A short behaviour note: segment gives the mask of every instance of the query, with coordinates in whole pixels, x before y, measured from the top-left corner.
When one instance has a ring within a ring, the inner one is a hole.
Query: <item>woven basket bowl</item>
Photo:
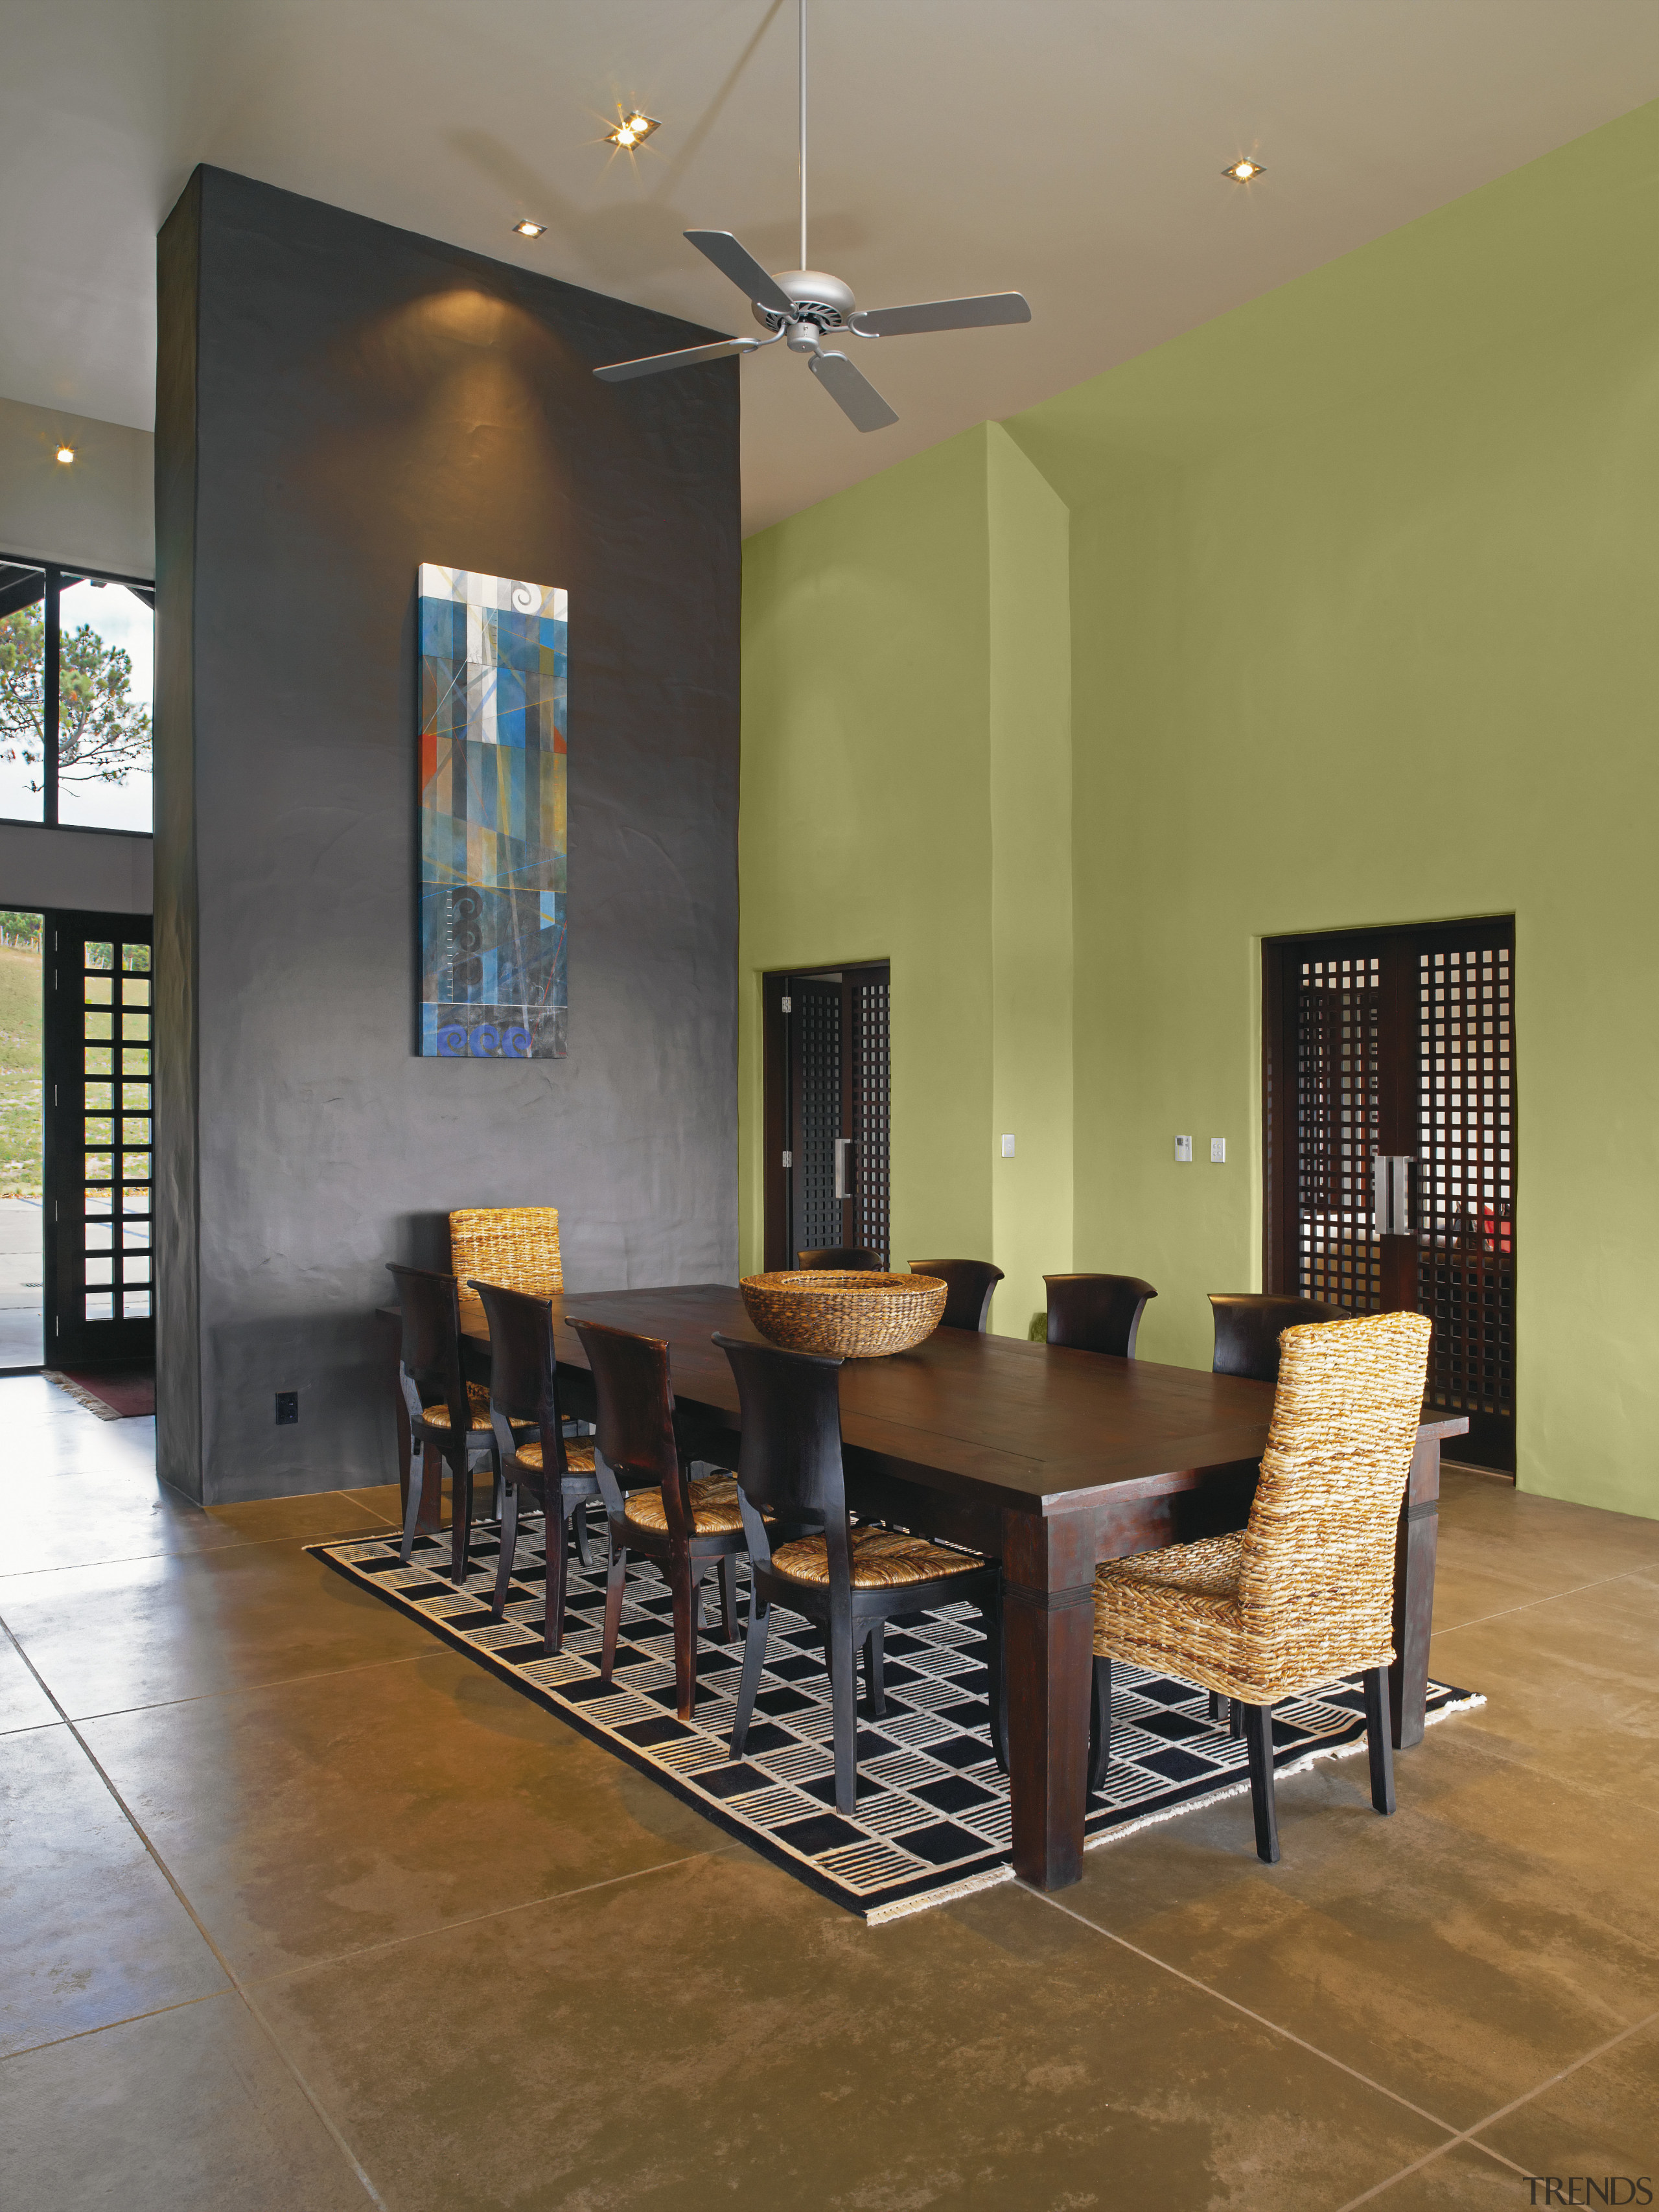
[[[761,1334],[784,1349],[823,1356],[871,1359],[905,1351],[925,1340],[938,1328],[946,1304],[949,1286],[938,1278],[858,1272],[803,1271],[765,1273],[742,1279],[739,1286],[750,1320]]]

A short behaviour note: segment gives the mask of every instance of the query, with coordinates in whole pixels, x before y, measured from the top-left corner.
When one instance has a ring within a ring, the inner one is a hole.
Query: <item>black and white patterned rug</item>
[[[599,1680],[606,1539],[602,1516],[594,1516],[592,1569],[570,1562],[564,1648],[554,1659],[542,1655],[544,1567],[540,1544],[522,1532],[504,1621],[492,1622],[489,1607],[500,1550],[493,1526],[475,1532],[472,1570],[464,1590],[448,1582],[448,1538],[419,1538],[404,1569],[395,1540],[347,1540],[307,1547],[349,1580],[374,1591],[802,1880],[873,1923],[890,1919],[1012,1878],[1009,1792],[990,1751],[985,1644],[976,1609],[963,1602],[901,1618],[886,1631],[885,1717],[859,1719],[859,1801],[853,1818],[835,1811],[830,1692],[821,1630],[775,1607],[765,1672],[742,1762],[729,1751],[743,1644],[700,1641],[696,1719],[683,1724],[674,1712],[671,1595],[651,1562],[631,1562],[612,1686]],[[1085,1834],[1091,1847],[1249,1787],[1245,1744],[1208,1717],[1206,1693],[1121,1662],[1114,1670],[1113,1758],[1106,1790],[1089,1801]],[[1284,1776],[1323,1757],[1364,1750],[1364,1697],[1357,1681],[1338,1683],[1277,1708],[1273,1718],[1276,1771]],[[1479,1696],[1431,1682],[1428,1721],[1485,1703]],[[1240,1852],[1254,1848],[1247,1816],[1240,1827]]]

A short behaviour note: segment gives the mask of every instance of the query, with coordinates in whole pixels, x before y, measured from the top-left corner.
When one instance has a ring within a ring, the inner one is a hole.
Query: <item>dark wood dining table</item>
[[[1109,1559],[1244,1526],[1267,1435],[1273,1387],[1235,1377],[955,1329],[941,1329],[910,1352],[844,1365],[840,1397],[848,1496],[855,1510],[994,1555],[1003,1565],[1013,1855],[1016,1873],[1034,1886],[1055,1890],[1079,1879],[1083,1853],[1094,1567]],[[711,1334],[756,1337],[735,1286],[704,1284],[565,1296],[553,1302],[565,1413],[591,1418],[591,1383],[571,1315],[665,1340],[687,1454],[730,1466],[738,1452],[738,1399],[731,1369]],[[1415,1745],[1423,1735],[1442,1439],[1467,1430],[1465,1419],[1425,1417],[1418,1435],[1396,1547],[1393,1710],[1395,1745]],[[469,1371],[488,1375],[488,1334],[481,1323],[466,1326]]]

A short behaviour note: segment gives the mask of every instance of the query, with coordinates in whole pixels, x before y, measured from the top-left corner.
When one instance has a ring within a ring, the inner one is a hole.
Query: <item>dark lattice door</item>
[[[1382,1018],[1381,962],[1376,956],[1337,953],[1299,959],[1296,976],[1296,1105],[1299,1138],[1296,1162],[1294,1252],[1297,1294],[1362,1312],[1378,1310],[1382,1295],[1380,1244],[1374,1233],[1370,1200],[1371,1160],[1380,1148]]]
[[[767,1166],[765,1251],[769,1267],[792,1267],[802,1249],[856,1247],[877,1251],[887,1261],[889,1245],[889,972],[886,963],[766,978],[768,1151],[777,1150]]]
[[[1436,1322],[1425,1398],[1434,1410],[1468,1416],[1470,1433],[1450,1448],[1451,1455],[1505,1469],[1515,1467],[1515,1132],[1512,923],[1502,921],[1279,944],[1270,949],[1267,1079],[1268,1285],[1359,1312],[1414,1308]],[[1379,1154],[1409,1160],[1413,1204],[1406,1232],[1379,1237],[1375,1227],[1373,1167]]]
[[[790,1017],[793,1051],[793,1222],[788,1266],[801,1249],[840,1247],[848,1240],[842,1234],[842,1201],[837,1195],[837,1141],[842,1135],[842,994],[839,977],[831,982],[806,977],[793,979]]]
[[[1419,1247],[1419,1308],[1437,1322],[1430,1380],[1431,1402],[1470,1418],[1469,1454],[1481,1462],[1513,1468],[1515,1406],[1515,1127],[1512,946],[1505,933],[1441,934],[1419,950],[1420,1097]]]
[[[853,1198],[851,1243],[878,1252],[886,1264],[889,1252],[889,978],[884,969],[849,975],[847,987],[850,1003],[852,1043],[850,1074],[852,1154],[850,1180]]]
[[[48,915],[46,1003],[46,1353],[48,1365],[149,1364],[155,1350],[151,1272],[153,1042],[150,918],[61,910]]]

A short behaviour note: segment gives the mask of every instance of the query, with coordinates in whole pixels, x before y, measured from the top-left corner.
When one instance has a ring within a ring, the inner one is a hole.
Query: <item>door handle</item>
[[[835,1198],[839,1200],[852,1197],[852,1193],[848,1168],[848,1155],[854,1141],[848,1138],[837,1138],[835,1141]]]
[[[1374,1230],[1377,1237],[1413,1235],[1411,1182],[1411,1170],[1415,1163],[1412,1157],[1377,1155],[1373,1162]]]

